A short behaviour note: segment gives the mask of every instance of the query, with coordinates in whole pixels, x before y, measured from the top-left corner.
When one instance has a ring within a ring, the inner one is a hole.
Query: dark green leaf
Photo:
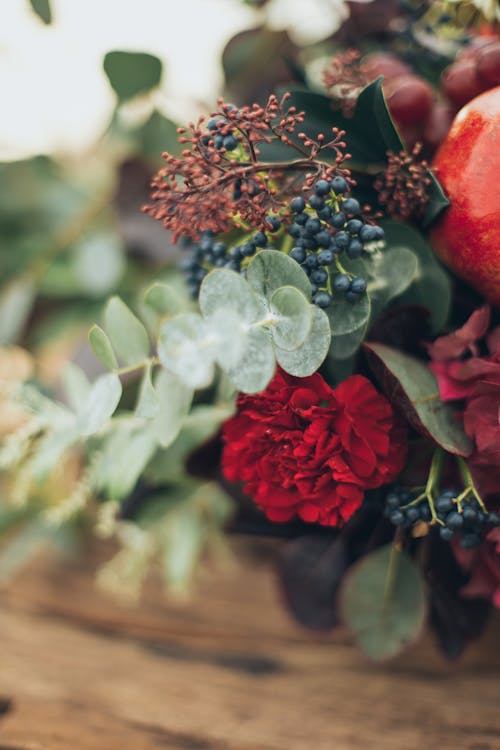
[[[415,429],[450,453],[465,456],[470,454],[472,447],[470,442],[451,407],[440,400],[438,384],[436,378],[426,364],[411,356],[391,347],[376,343],[365,343],[365,347],[370,365],[389,399],[401,410],[408,421]]]
[[[140,147],[144,156],[156,164],[162,163],[162,153],[166,151],[170,153],[178,151],[180,147],[178,141],[177,127],[174,122],[168,119],[159,112],[155,110],[151,116],[138,132]]]
[[[428,191],[429,196],[429,200],[426,207],[422,222],[424,228],[427,228],[450,203],[437,179],[431,170],[428,170],[428,173],[431,178],[431,184]]]
[[[162,62],[156,57],[147,53],[119,51],[113,51],[106,54],[103,63],[104,70],[112,87],[117,95],[120,102],[122,102],[149,91],[160,84],[162,73]]]
[[[367,555],[349,570],[344,580],[341,595],[341,609],[344,621],[367,656],[376,661],[380,661],[395,656],[416,639],[420,633],[424,623],[426,612],[426,600],[423,582],[418,570],[410,558],[404,553],[391,545],[387,545]]]
[[[53,19],[51,8],[49,0],[30,0],[30,4],[33,11],[46,25],[50,25]]]
[[[443,327],[448,317],[451,301],[451,284],[449,275],[436,258],[423,236],[415,229],[409,225],[392,221],[388,221],[383,223],[388,248],[397,247],[406,248],[412,251],[418,258],[418,271],[415,280],[399,299],[400,304],[407,305],[418,305],[427,309],[431,314],[432,328],[435,333],[439,332]]]

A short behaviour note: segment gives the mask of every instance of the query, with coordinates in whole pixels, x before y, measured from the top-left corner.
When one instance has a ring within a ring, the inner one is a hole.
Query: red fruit
[[[412,74],[412,70],[409,65],[393,55],[386,53],[376,52],[367,55],[363,57],[361,65],[363,70],[371,79],[376,77],[382,75],[387,79],[393,78],[397,76]]]
[[[422,79],[414,75],[406,74],[389,79],[383,86],[384,92],[390,112],[397,124],[410,125],[426,119],[430,112],[434,97],[432,88]]]
[[[445,95],[456,107],[461,107],[475,97],[484,91],[485,86],[479,78],[477,72],[477,64],[475,59],[468,58],[459,60],[448,67],[443,73],[441,78],[442,88]]]
[[[450,269],[476,289],[491,303],[500,307],[500,192],[498,188],[500,169],[500,86],[484,93],[465,106],[457,115],[448,134],[437,153],[432,168],[451,202],[431,230],[430,237],[432,247],[441,259]]]
[[[500,84],[500,41],[491,43],[479,51],[477,58],[477,72],[480,79],[489,86],[495,86]]]

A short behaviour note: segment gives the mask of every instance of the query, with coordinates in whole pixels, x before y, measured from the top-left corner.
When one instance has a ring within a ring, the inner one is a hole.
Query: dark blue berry
[[[324,249],[318,254],[317,258],[320,265],[329,265],[333,262],[334,256],[332,249]]]
[[[432,518],[432,514],[429,506],[426,500],[419,505],[419,511],[420,519],[425,522],[430,522]]]
[[[360,229],[359,234],[360,239],[364,242],[372,241],[376,239],[377,232],[376,231],[376,227],[372,226],[373,225],[364,224],[362,228]]]
[[[350,285],[350,281],[349,277],[345,274],[340,273],[333,280],[333,287],[335,291],[340,292],[345,292],[349,289]]]
[[[455,511],[452,511],[446,516],[445,521],[447,527],[453,530],[456,530],[462,527],[464,523],[464,520],[462,514]]]
[[[304,262],[307,254],[305,249],[301,247],[294,247],[290,252],[290,257],[298,263],[300,264]]]
[[[218,133],[214,136],[214,144],[216,149],[220,149],[223,147],[224,137],[222,134]]]
[[[399,494],[396,492],[392,492],[387,495],[386,502],[387,507],[391,509],[397,509],[401,505],[400,498]]]
[[[340,230],[335,234],[334,241],[337,246],[344,249],[348,246],[350,238],[347,232]]]
[[[293,212],[298,213],[303,212],[306,205],[306,202],[304,198],[300,196],[297,196],[292,199],[290,203],[290,207]]]
[[[348,198],[342,202],[342,207],[343,211],[349,214],[356,214],[360,213],[361,208],[359,203],[356,199],[352,198]]]
[[[308,255],[303,263],[304,267],[310,270],[315,270],[318,266],[318,261],[317,256],[313,255]]]
[[[455,532],[451,529],[447,527],[440,527],[439,532],[440,537],[445,541],[450,541],[453,539]]]
[[[436,510],[440,513],[445,513],[453,509],[454,507],[453,499],[454,495],[444,490],[437,499],[435,504]]]
[[[244,257],[249,257],[255,254],[256,250],[256,245],[252,242],[247,242],[242,246],[241,251]]]
[[[419,520],[420,516],[420,512],[418,507],[416,506],[411,506],[413,507],[409,507],[406,511],[406,518],[408,522],[412,524]]]
[[[319,291],[314,297],[313,302],[319,307],[324,309],[329,307],[332,301],[332,296],[328,292],[324,291]]]
[[[308,214],[306,213],[298,213],[295,217],[295,223],[301,226],[304,226],[309,218]]]
[[[288,227],[287,231],[290,236],[297,238],[301,236],[302,230],[301,228],[298,224],[294,223]]]
[[[311,235],[313,235],[320,231],[321,227],[321,223],[319,219],[312,217],[307,219],[304,228],[305,232]]]
[[[226,268],[230,270],[239,271],[240,269],[240,264],[234,259],[227,262],[226,261],[225,268]]]
[[[330,192],[331,186],[328,181],[324,179],[320,179],[314,186],[315,191],[317,195],[321,196],[325,196]]]
[[[379,241],[384,239],[385,235],[385,233],[382,227],[378,226],[374,226],[373,228],[375,233],[374,240],[375,240]]]
[[[226,244],[220,241],[218,241],[213,244],[212,251],[213,254],[216,258],[225,256],[226,252]]]
[[[352,304],[359,302],[360,296],[354,292],[351,291],[351,290],[347,290],[349,291],[346,291],[344,296],[346,300],[347,301]]]
[[[311,293],[314,297],[318,291],[318,285],[313,282],[311,282]]]
[[[267,244],[268,239],[267,238],[266,234],[263,232],[259,231],[254,234],[253,239],[254,242],[257,247],[265,247]]]
[[[489,512],[486,519],[488,524],[496,527],[500,526],[500,514],[496,512]]]
[[[213,118],[208,121],[207,125],[207,129],[211,131],[217,130],[220,122],[221,124],[222,122],[223,121],[219,118]]]
[[[322,210],[320,209],[324,207],[324,199],[319,195],[312,195],[309,200],[309,204],[312,209],[317,210]]]
[[[326,205],[321,208],[321,209],[317,211],[317,214],[318,218],[324,221],[329,221],[332,215],[332,210],[330,206]]]
[[[354,278],[351,282],[349,289],[357,294],[362,294],[366,291],[367,285],[366,281],[363,277]]]
[[[347,223],[347,230],[352,234],[358,234],[360,230],[363,226],[363,222],[361,220],[357,219],[350,219]]]
[[[311,276],[311,280],[316,283],[321,285],[327,281],[328,275],[327,271],[322,268],[318,268],[312,272]]]
[[[241,246],[236,246],[232,248],[231,248],[229,252],[229,254],[230,258],[237,261],[242,259],[243,255],[242,248]]]
[[[223,146],[227,151],[231,151],[235,149],[238,145],[238,140],[234,135],[230,134],[225,136],[223,142]]]
[[[327,248],[331,245],[332,238],[328,230],[325,229],[318,232],[315,236],[316,241],[319,247]]]
[[[346,217],[345,213],[341,212],[336,212],[332,217],[330,221],[330,222],[334,227],[339,229],[343,227],[346,221]]]
[[[398,509],[394,509],[396,510],[391,511],[389,515],[389,519],[395,526],[400,526],[405,524],[406,518],[404,512]]]
[[[346,251],[349,258],[354,259],[359,258],[363,252],[363,245],[358,239],[354,238],[349,241],[349,244]]]
[[[474,508],[469,506],[463,508],[463,514],[464,522],[468,524],[474,524],[478,519],[478,511]]]
[[[336,194],[341,194],[345,193],[348,187],[346,180],[343,178],[338,176],[332,180],[331,187]]]
[[[279,218],[276,216],[267,216],[265,220],[266,225],[269,227],[271,232],[275,232],[279,230],[281,226],[281,222]]]

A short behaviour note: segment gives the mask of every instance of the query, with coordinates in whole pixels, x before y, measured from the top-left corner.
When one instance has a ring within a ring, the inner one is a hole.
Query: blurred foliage
[[[29,0],[32,9],[37,16],[47,25],[51,24],[53,19],[50,1],[48,0]]]

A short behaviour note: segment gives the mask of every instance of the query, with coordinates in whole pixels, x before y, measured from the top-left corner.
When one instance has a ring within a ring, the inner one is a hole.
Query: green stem
[[[487,509],[476,487],[472,476],[468,466],[464,458],[460,457],[456,457],[458,462],[460,471],[465,485],[466,485],[466,491],[472,493],[476,499],[480,506],[483,511],[487,513]]]

